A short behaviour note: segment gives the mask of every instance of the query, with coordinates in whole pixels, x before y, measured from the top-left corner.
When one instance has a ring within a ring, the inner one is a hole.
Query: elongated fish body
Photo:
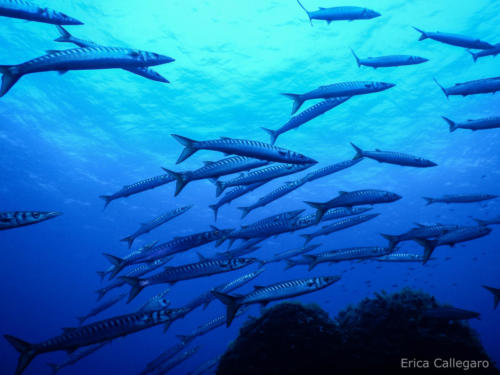
[[[79,317],[78,316],[79,324],[81,325],[88,319],[95,316],[104,311],[108,309],[126,297],[127,293],[121,294],[116,296],[108,300],[103,302],[99,305],[93,309],[87,314],[85,316]]]
[[[438,32],[426,32],[415,27],[413,28],[422,34],[419,39],[419,42],[428,38],[443,43],[451,45],[456,46],[473,49],[482,49],[486,50],[495,48],[489,43],[482,41],[479,39],[457,34],[446,33]]]
[[[25,211],[14,211],[10,212],[0,212],[0,230],[5,230],[36,224],[56,217],[62,215],[62,213],[56,212]]]
[[[317,209],[316,217],[318,223],[326,211],[331,208],[340,207],[352,208],[354,206],[368,204],[373,205],[373,204],[394,202],[402,198],[400,195],[390,192],[381,190],[367,189],[369,190],[360,190],[349,192],[340,191],[337,197],[325,203],[304,202]]]
[[[20,354],[17,368],[15,374],[20,375],[33,359],[38,355],[44,353],[63,350],[72,351],[78,348],[105,342],[143,330],[161,324],[169,325],[175,320],[185,315],[187,310],[183,308],[177,309],[167,309],[159,311],[149,312],[138,312],[115,317],[104,320],[80,327],[65,329],[63,334],[42,342],[35,344],[28,343],[9,335],[3,335],[7,340]]]
[[[266,287],[258,286],[254,286],[254,291],[246,295],[240,296],[234,296],[214,291],[211,292],[223,303],[227,306],[226,318],[227,320],[227,326],[229,326],[234,318],[239,308],[244,305],[259,303],[264,305],[272,301],[294,297],[320,290],[340,280],[340,276],[323,276],[304,279],[300,279],[281,282]]]
[[[273,130],[265,128],[261,128],[265,131],[270,135],[271,139],[271,144],[274,145],[277,139],[280,135],[293,129],[296,129],[307,122],[323,114],[350,99],[350,97],[340,97],[336,98],[332,98],[325,100],[310,107],[299,114],[293,117],[285,124],[277,130]]]
[[[422,262],[424,259],[423,255],[408,253],[396,253],[373,258],[375,261],[384,262],[399,263],[403,263]]]
[[[494,295],[494,309],[496,309],[500,301],[500,289],[489,286],[483,285],[483,288],[487,290]]]
[[[230,233],[226,238],[235,238],[233,239],[244,238],[268,237],[296,230],[294,224],[298,218],[286,220],[280,220],[263,224],[264,225],[244,227],[236,231]]]
[[[170,301],[165,298],[165,295],[170,292],[170,288],[167,288],[167,289],[154,296],[147,301],[138,311],[153,311],[157,310],[166,309],[170,305]]]
[[[168,257],[166,258],[160,259],[150,263],[141,264],[140,266],[136,267],[127,273],[126,272],[126,276],[133,277],[138,277],[142,276],[159,268],[163,266],[173,259],[173,257]],[[101,289],[97,290],[98,296],[98,300],[102,299],[108,292],[112,290],[121,287],[126,283],[120,279],[116,279]]]
[[[394,249],[389,247],[357,247],[355,248],[351,248],[335,250],[316,254],[306,254],[302,256],[309,264],[309,272],[319,263],[344,261],[374,258],[388,255],[394,251]]]
[[[360,162],[363,159],[358,158],[356,159],[350,160],[338,163],[324,167],[309,173],[304,177],[304,181],[310,182],[315,180],[332,174],[353,166]]]
[[[482,50],[478,52],[469,51],[472,57],[474,62],[476,62],[478,58],[484,57],[487,56],[495,56],[499,54],[500,52],[500,43],[494,45],[494,48],[490,49]]]
[[[475,312],[461,309],[454,307],[441,306],[436,308],[423,311],[422,316],[425,318],[445,320],[449,321],[450,320],[457,321],[455,320],[459,320],[480,319],[480,313]]]
[[[426,201],[428,205],[435,203],[471,203],[484,201],[494,199],[499,197],[497,195],[487,194],[472,194],[468,195],[446,195],[442,197],[437,198],[423,197]]]
[[[253,184],[247,185],[241,185],[237,186],[233,189],[228,192],[216,203],[212,205],[209,205],[209,208],[213,210],[215,222],[217,219],[218,211],[223,205],[231,203],[233,200],[238,198],[254,190],[267,183],[269,181],[263,181],[261,182],[257,182]]]
[[[246,217],[250,212],[259,207],[263,207],[272,202],[286,195],[300,187],[308,181],[301,179],[296,179],[298,180],[288,182],[262,197],[252,205],[245,207],[238,207],[242,212],[242,218]]]
[[[448,98],[451,95],[458,95],[465,96],[477,94],[494,93],[500,90],[500,77],[494,77],[492,78],[488,78],[465,82],[463,83],[458,83],[448,88],[444,88],[435,78],[434,80]]]
[[[339,208],[334,208],[327,210],[321,218],[321,222],[324,222],[351,216],[359,215],[373,209],[370,207],[355,207],[349,208],[341,207]],[[298,220],[304,220],[304,222],[311,222],[316,225],[316,214],[310,214],[303,216]]]
[[[285,212],[267,217],[251,224],[249,225],[242,226],[242,228],[245,228],[256,227],[270,223],[271,223],[284,220],[291,220],[297,217],[302,213],[304,212],[304,208],[299,210],[294,210]]]
[[[72,43],[82,48],[91,47],[99,47],[100,45],[96,43],[77,38],[72,35],[65,29],[62,26],[58,25],[56,26],[61,36],[54,41],[61,42]],[[125,70],[138,75],[146,78],[152,80],[165,83],[170,83],[167,79],[155,71],[149,68],[145,67],[136,67],[134,68],[128,68],[123,70]]]
[[[177,344],[169,347],[158,356],[147,364],[144,370],[139,373],[139,375],[145,375],[153,371],[157,368],[163,363],[167,361],[183,350],[190,342],[180,342]]]
[[[487,219],[472,219],[475,221],[480,225],[486,226],[489,225],[500,225],[500,215],[495,218]]]
[[[390,246],[394,247],[396,245],[401,242],[406,241],[414,240],[420,238],[431,238],[438,237],[448,232],[456,230],[461,227],[457,225],[447,225],[438,224],[429,226],[419,225],[415,228],[410,229],[408,232],[398,235],[380,234],[389,241]]]
[[[358,57],[352,49],[351,49],[353,56],[354,56],[359,67],[363,65],[366,66],[376,68],[388,67],[392,67],[421,64],[430,60],[418,56],[404,55],[393,55],[374,57],[370,57],[362,59]]]
[[[148,179],[142,180],[133,184],[129,185],[125,185],[122,189],[115,193],[111,195],[104,195],[100,196],[105,202],[105,209],[109,204],[110,202],[116,199],[123,198],[149,190],[166,184],[172,182],[176,180],[175,177],[169,174],[165,174],[153,177]]]
[[[176,178],[177,182],[175,194],[176,197],[188,183],[195,180],[215,178],[216,179],[222,176],[239,172],[249,170],[267,165],[269,161],[262,160],[239,156],[236,156],[224,159],[215,162],[205,162],[205,166],[193,171],[183,172],[174,172],[164,168],[166,172],[171,174]]]
[[[370,158],[379,162],[384,163],[394,164],[404,166],[409,166],[423,168],[432,167],[437,166],[437,164],[429,160],[411,155],[397,152],[388,151],[384,151],[377,149],[374,151],[365,151],[355,145],[351,143],[352,147],[356,150],[356,154],[353,159],[361,159],[364,157]]]
[[[140,228],[136,232],[129,236],[120,240],[123,241],[128,242],[128,247],[131,248],[132,244],[136,238],[144,234],[148,233],[152,230],[181,215],[188,211],[193,206],[191,205],[177,208],[173,210],[167,212],[149,222],[141,224]]]
[[[500,128],[500,117],[496,116],[497,117],[492,117],[473,120],[467,120],[466,122],[458,123],[451,120],[445,117],[441,117],[449,124],[449,131],[453,132],[458,129],[466,129],[474,131],[481,130],[489,129]]]
[[[0,96],[5,95],[16,82],[23,76],[28,74],[51,71],[56,71],[64,73],[70,70],[85,70],[142,67],[163,64],[174,61],[171,57],[159,55],[155,53],[131,49],[115,47],[87,47],[85,48],[78,48],[59,51],[52,51],[48,54],[18,65],[0,65],[0,73],[2,73],[2,85],[0,91]]]
[[[416,239],[416,242],[420,244],[424,247],[424,264],[428,261],[433,252],[436,247],[446,245],[453,247],[457,243],[464,242],[479,238],[487,235],[491,232],[491,228],[484,226],[479,225],[475,226],[461,227],[455,230],[446,233],[440,236],[433,240],[423,239]]]
[[[209,259],[228,259],[240,257],[249,254],[258,250],[261,246],[255,246],[259,243],[265,240],[268,237],[260,237],[258,238],[253,238],[244,242],[240,247],[230,250],[223,252],[218,252],[213,256]]]
[[[316,245],[311,245],[305,246],[298,248],[296,248],[279,253],[275,254],[273,257],[268,260],[265,261],[266,265],[268,263],[278,262],[300,255],[304,254],[313,250],[319,247],[321,245],[317,244],[314,244]]]
[[[349,97],[383,91],[395,86],[395,84],[382,82],[362,81],[355,81],[351,82],[345,82],[322,86],[304,94],[296,94],[284,93],[283,95],[288,97],[294,101],[294,104],[292,110],[293,115],[301,106],[305,101],[313,99],[325,99],[337,97]]]
[[[22,0],[0,0],[0,16],[21,19],[25,20],[57,25],[83,25],[82,22],[63,13],[47,8],[41,8],[30,2]]]
[[[57,364],[53,363],[46,364],[51,368],[53,374],[58,373],[62,368],[70,366],[76,363],[82,359],[92,354],[103,347],[109,344],[112,341],[109,341],[82,348],[76,351],[70,355],[67,359],[62,362]]]
[[[269,161],[273,161],[282,163],[299,164],[313,164],[317,163],[315,160],[298,153],[265,143],[251,140],[239,139],[235,139],[227,137],[222,137],[219,139],[204,141],[195,141],[191,139],[173,134],[171,135],[180,143],[185,146],[185,148],[177,161],[177,165],[199,150],[209,150],[249,157]]]
[[[349,217],[342,219],[331,224],[323,227],[319,230],[310,234],[304,234],[300,236],[305,238],[305,245],[307,245],[310,241],[316,237],[321,236],[327,235],[332,233],[338,231],[366,222],[373,219],[380,214],[368,214],[362,215]]]
[[[236,258],[227,260],[226,259],[216,260],[209,259],[195,263],[173,267],[166,267],[164,271],[145,279],[122,277],[123,280],[130,284],[131,288],[128,303],[133,300],[142,289],[151,285],[168,283],[172,285],[179,281],[188,280],[236,270],[247,266],[255,262],[256,258]]]
[[[217,357],[204,362],[197,367],[193,370],[188,373],[188,375],[200,375],[213,374],[216,372],[213,370],[215,367],[219,362],[221,358],[221,356],[217,356]]]
[[[154,375],[164,375],[174,368],[178,366],[182,363],[187,360],[195,354],[197,353],[201,346],[197,346],[187,350],[183,352],[180,352],[173,357],[169,360],[163,363],[154,371]]]
[[[329,24],[333,21],[349,21],[375,18],[380,16],[381,14],[375,11],[371,10],[367,8],[363,8],[355,6],[345,6],[326,8],[319,7],[319,9],[315,11],[307,11],[305,7],[301,4],[302,3],[298,0],[297,1],[300,6],[307,14],[312,25],[312,19],[325,21]]]
[[[312,164],[299,165],[287,164],[282,165],[276,165],[250,172],[246,174],[243,174],[233,180],[225,181],[216,181],[217,190],[216,195],[219,196],[226,188],[234,186],[247,185],[254,184],[260,182],[267,182],[273,179],[293,174],[304,170],[312,166]]]

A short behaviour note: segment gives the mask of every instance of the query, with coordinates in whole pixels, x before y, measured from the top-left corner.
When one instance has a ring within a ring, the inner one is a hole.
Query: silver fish
[[[124,48],[114,47],[85,47],[58,51],[47,51],[50,53],[18,65],[0,65],[0,73],[2,73],[2,85],[0,91],[0,96],[5,95],[18,80],[25,75],[35,73],[51,71],[57,71],[62,74],[70,70],[87,70],[102,69],[143,67],[168,63],[174,60],[167,56],[163,56],[156,53]]]
[[[457,34],[446,33],[438,32],[426,32],[413,26],[413,28],[417,31],[421,33],[419,40],[420,41],[424,40],[428,38],[443,43],[451,45],[456,46],[473,49],[492,49],[495,47],[489,43],[479,40],[479,39]]]
[[[373,260],[381,262],[400,262],[404,263],[409,262],[422,262],[424,259],[423,255],[410,253],[393,253],[395,254],[391,254],[374,258],[373,259]]]
[[[326,8],[319,7],[319,9],[315,11],[309,11],[303,6],[299,0],[297,1],[301,8],[305,11],[309,18],[312,27],[312,21],[313,19],[325,21],[329,24],[333,21],[340,21],[345,20],[349,21],[367,19],[372,19],[381,16],[381,14],[377,12],[367,8],[363,8],[355,6],[345,6]]]
[[[85,321],[91,317],[95,316],[104,311],[108,309],[126,297],[127,293],[123,293],[121,294],[116,296],[102,303],[90,311],[89,313],[84,316],[76,318],[79,320],[79,325],[82,325]]]
[[[62,368],[72,365],[76,363],[82,359],[90,355],[105,346],[112,342],[108,341],[83,348],[77,350],[73,353],[65,360],[62,362],[57,364],[55,363],[46,363],[51,369],[53,375],[57,374]]]
[[[260,182],[257,182],[253,184],[247,185],[241,185],[237,186],[233,189],[228,192],[216,203],[212,205],[209,205],[209,208],[213,209],[215,221],[217,220],[218,211],[223,205],[231,203],[235,199],[244,195],[254,190],[267,183],[269,181],[264,181]]]
[[[353,159],[361,159],[364,157],[370,158],[379,162],[384,163],[394,164],[404,166],[409,166],[422,168],[431,167],[437,166],[437,164],[429,160],[418,157],[411,155],[402,153],[389,151],[384,151],[377,149],[374,151],[365,151],[355,145],[351,143],[352,147],[356,150],[356,154]]]
[[[418,238],[429,238],[438,237],[446,233],[461,228],[457,225],[444,225],[440,224],[432,225],[425,225],[417,224],[417,227],[409,230],[408,232],[398,235],[380,234],[389,241],[389,246],[392,247],[403,241],[407,241],[414,240]]]
[[[298,153],[265,143],[251,140],[239,139],[235,139],[227,137],[222,137],[219,139],[204,141],[196,141],[179,135],[171,134],[180,143],[185,146],[185,148],[177,161],[178,164],[185,160],[199,150],[210,150],[222,152],[226,154],[232,154],[270,161],[274,161],[283,163],[298,164],[313,164],[317,163],[315,160]]]
[[[495,92],[500,91],[500,77],[495,77],[491,78],[488,78],[470,81],[462,83],[458,83],[451,87],[445,88],[434,78],[435,83],[439,86],[447,98],[451,95],[460,95],[464,97],[469,95],[490,93],[494,94]]]
[[[488,226],[486,225],[500,224],[500,214],[499,216],[489,219],[479,219],[473,218],[473,220],[477,222],[479,225]]]
[[[354,160],[349,160],[324,167],[309,173],[302,179],[306,180],[308,183],[315,180],[329,175],[340,171],[353,166],[360,162],[363,159],[352,159]]]
[[[163,363],[169,360],[182,351],[190,342],[181,342],[173,346],[169,347],[158,356],[154,359],[148,363],[143,371],[141,371],[139,375],[145,375],[152,372],[156,369]]]
[[[178,216],[183,214],[193,207],[193,204],[188,206],[180,207],[169,211],[156,218],[149,222],[141,224],[140,228],[136,232],[131,235],[121,239],[121,241],[128,242],[128,246],[130,249],[135,239],[140,236],[147,233],[156,228],[173,219]]]
[[[51,24],[58,25],[83,25],[82,22],[61,12],[56,11],[52,9],[39,7],[32,3],[24,0],[0,0],[0,16],[8,17]]]
[[[305,101],[313,99],[325,99],[337,97],[351,97],[351,96],[367,94],[386,90],[395,86],[395,84],[382,82],[360,81],[356,81],[352,82],[344,82],[321,86],[318,88],[309,92],[302,94],[283,93],[283,95],[293,100],[294,102],[292,110],[293,115],[302,105]]]
[[[272,301],[294,297],[320,290],[340,280],[340,276],[322,276],[304,279],[300,279],[281,282],[266,287],[260,286],[255,286],[254,291],[248,294],[240,296],[234,296],[216,291],[212,291],[215,297],[225,304],[227,308],[226,314],[227,326],[230,325],[240,307],[246,305],[257,303],[264,305]]]
[[[427,197],[423,197],[426,201],[428,205],[435,203],[471,203],[494,199],[498,198],[498,195],[486,194],[471,194],[467,195],[444,195],[443,197],[435,198]]]
[[[375,57],[371,57],[360,59],[351,48],[351,51],[356,60],[358,67],[365,66],[372,67],[375,69],[383,67],[392,67],[412,65],[420,64],[429,61],[428,59],[417,56],[405,55],[392,55]]]
[[[489,49],[483,50],[480,51],[475,53],[475,52],[468,50],[472,57],[474,62],[476,62],[478,58],[484,57],[487,56],[495,56],[499,54],[500,52],[500,43],[496,43],[498,44],[495,44],[493,49]]]
[[[182,363],[198,352],[201,346],[197,346],[184,351],[177,354],[169,360],[162,364],[156,369],[154,371],[154,375],[164,375],[168,373],[168,372]]]
[[[489,129],[500,128],[500,116],[479,119],[473,120],[467,120],[466,122],[458,123],[453,121],[443,116],[441,117],[448,123],[450,132],[453,132],[458,129],[468,129],[473,131]]]
[[[187,373],[189,374],[186,375],[206,375],[210,373],[216,373],[212,370],[212,369],[219,363],[220,359],[223,356],[217,356],[217,357],[207,361],[203,363],[193,370]],[[213,371],[209,372],[211,370]]]
[[[14,211],[10,212],[0,212],[0,230],[11,229],[30,225],[39,223],[62,215],[62,213],[56,212],[27,211]]]
[[[279,253],[275,254],[273,257],[268,260],[265,260],[264,263],[268,263],[279,262],[283,260],[286,260],[293,257],[304,254],[313,250],[322,245],[319,244],[313,244],[315,245],[311,245],[300,247],[301,248],[296,248]]]
[[[14,375],[20,375],[33,359],[40,354],[50,352],[64,350],[69,351],[73,351],[78,348],[105,342],[124,336],[161,324],[168,326],[175,320],[185,316],[187,309],[183,308],[177,309],[168,309],[151,312],[137,312],[111,318],[80,327],[76,328],[69,328],[65,329],[63,334],[41,342],[36,344],[32,344],[19,339],[10,335],[3,335],[6,339],[20,354],[16,370]]]
[[[167,288],[167,289],[149,299],[138,311],[152,311],[164,309],[168,308],[171,303],[170,302],[170,301],[165,298],[164,298],[166,294],[170,292],[170,288]]]
[[[56,42],[72,43],[82,48],[89,47],[96,47],[100,46],[96,43],[78,38],[69,33],[66,29],[59,25],[56,26],[60,34],[59,38],[55,39]],[[146,78],[152,80],[165,83],[170,83],[167,79],[155,71],[149,68],[145,67],[136,67],[134,68],[128,68],[124,70]]]

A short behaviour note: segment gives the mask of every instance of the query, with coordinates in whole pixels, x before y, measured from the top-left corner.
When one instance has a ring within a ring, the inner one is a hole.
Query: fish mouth
[[[175,59],[171,57],[164,55],[159,55],[159,56],[158,60],[163,64],[171,63],[175,61]]]
[[[57,217],[63,215],[63,213],[59,212],[50,212],[47,214],[47,218],[52,218]]]
[[[393,87],[397,85],[394,83],[384,83],[385,88],[386,88],[388,89]]]
[[[63,15],[65,20],[66,21],[64,21],[66,25],[83,25],[85,24],[77,19],[70,17],[66,15]]]

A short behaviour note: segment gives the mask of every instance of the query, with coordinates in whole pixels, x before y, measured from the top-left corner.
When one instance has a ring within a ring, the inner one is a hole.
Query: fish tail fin
[[[419,39],[418,40],[420,41],[424,40],[428,38],[427,34],[422,30],[413,26],[412,26],[415,30],[421,33],[421,35]]]
[[[104,297],[107,292],[104,288],[103,289],[99,289],[95,292],[98,294],[97,301],[99,301]]]
[[[10,335],[4,335],[4,337],[20,354],[18,361],[16,370],[14,375],[20,375],[24,370],[30,363],[38,353],[33,349],[33,345],[29,343]]]
[[[109,279],[113,279],[124,267],[125,266],[125,262],[123,259],[113,255],[105,253],[102,254],[106,257],[106,258],[114,267],[110,274],[110,275]]]
[[[112,196],[108,195],[102,195],[98,197],[102,199],[105,201],[104,209],[108,208],[107,207],[113,199]]]
[[[241,217],[242,219],[246,217],[252,210],[252,208],[250,207],[238,207],[238,209],[242,211],[242,215]]]
[[[389,241],[389,247],[390,249],[394,249],[399,242],[399,238],[397,235],[393,235],[385,234],[381,233],[381,236],[385,238],[385,239]]]
[[[352,160],[355,160],[360,159],[364,157],[363,152],[363,150],[351,142],[351,146],[355,149],[356,153]]]
[[[297,1],[299,5],[306,13],[309,19],[311,26],[313,26],[311,17],[309,13],[305,7],[304,7],[300,1],[301,0],[297,0]]]
[[[123,276],[119,278],[131,286],[131,288],[127,302],[127,304],[131,302],[142,290],[145,286],[140,278],[131,277],[125,276]]]
[[[216,186],[216,197],[218,197],[223,193],[226,188],[226,186],[224,182],[222,181],[217,181],[215,182]]]
[[[483,289],[484,288],[493,294],[494,298],[494,308],[495,310],[500,302],[500,290],[487,286],[483,285]]]
[[[294,267],[298,265],[299,263],[292,259],[287,259],[286,262],[285,270],[287,270]]]
[[[238,302],[238,297],[236,297],[213,290],[212,289],[211,293],[224,304],[226,305],[226,323],[227,327],[229,327],[241,305]]]
[[[54,40],[54,41],[59,42],[71,42],[71,38],[72,36],[65,28],[60,25],[56,25],[56,27],[60,35],[61,36],[55,39]]]
[[[438,82],[436,78],[433,78],[433,79],[438,86],[440,89],[441,87],[441,89],[448,99],[449,97],[447,90]]]
[[[126,237],[120,240],[120,241],[129,243],[128,244],[128,248],[130,249],[131,248],[133,243],[135,239],[135,237],[133,236],[129,236],[127,237]]]
[[[170,175],[176,179],[176,188],[174,196],[177,196],[187,184],[189,182],[184,173],[180,173],[172,171],[166,168],[162,167],[162,168],[166,173]]]
[[[215,204],[211,205],[209,205],[209,208],[213,210],[214,214],[214,221],[217,221],[218,209],[220,208]]]
[[[47,363],[47,366],[49,366],[51,370],[53,375],[57,374],[57,373],[59,370],[60,369],[58,364],[52,363]]]
[[[317,256],[309,254],[305,254],[304,253],[303,258],[308,261],[308,266],[309,264],[308,271],[311,271],[317,264]]]
[[[320,222],[326,210],[325,204],[324,203],[320,203],[314,202],[304,201],[305,203],[314,208],[317,210],[316,215],[316,221],[317,223]]]
[[[16,74],[12,72],[12,66],[10,65],[0,65],[0,74],[2,74],[2,82],[0,90],[0,97],[4,96],[21,77],[23,75]]]
[[[449,131],[450,133],[455,131],[457,129],[456,122],[453,121],[446,117],[442,116],[443,120],[444,120],[448,123],[449,127]]]
[[[197,151],[198,151],[195,147],[195,143],[197,142],[193,140],[186,137],[180,136],[181,135],[172,134],[172,136],[175,139],[185,147],[178,159],[176,163],[177,164],[178,164],[185,160],[195,153]]]
[[[277,139],[278,135],[279,135],[277,131],[270,129],[262,127],[260,128],[262,129],[270,135],[271,140],[271,144],[274,145]]]
[[[480,219],[473,218],[473,220],[477,223],[479,224],[477,225],[486,226],[489,224],[485,221]]]
[[[415,241],[419,244],[424,247],[424,255],[423,264],[427,264],[426,263],[430,258],[436,246],[436,241],[424,239],[416,239]]]
[[[96,271],[97,275],[100,277],[101,281],[101,283],[104,279],[107,273],[104,271]]]
[[[476,62],[478,58],[478,54],[477,54],[470,50],[466,50],[471,54],[472,57],[474,62]]]
[[[310,234],[301,234],[303,235],[299,235],[305,239],[305,241],[304,246],[308,244],[313,238],[314,237]]]
[[[424,200],[426,200],[426,205],[430,205],[430,204],[434,203],[434,199],[429,197],[423,197]]]
[[[304,102],[300,94],[285,93],[281,94],[293,100],[293,106],[291,114],[294,115],[292,114],[296,113],[303,103]]]
[[[361,66],[359,57],[356,54],[352,48],[351,47],[351,51],[356,60],[358,67],[360,67]]]

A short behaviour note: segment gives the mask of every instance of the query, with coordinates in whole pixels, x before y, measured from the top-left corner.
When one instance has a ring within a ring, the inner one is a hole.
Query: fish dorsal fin
[[[52,54],[57,53],[62,51],[60,50],[54,50],[51,49],[44,51],[48,54]]]
[[[197,254],[199,258],[200,262],[206,261],[207,259],[206,257],[201,254],[202,253],[197,252]]]
[[[414,223],[417,227],[422,228],[427,227],[424,225],[416,222]]]
[[[374,150],[377,152],[381,152],[383,151],[377,148]]]
[[[63,327],[62,330],[63,330],[63,334],[67,334],[77,329],[73,327]]]
[[[221,136],[220,139],[225,140],[229,140],[232,138]]]
[[[343,195],[348,193],[345,191],[340,191],[339,192],[338,191],[339,195]]]
[[[219,229],[213,225],[210,225],[210,228],[214,231],[220,231],[220,229]]]
[[[264,286],[256,285],[254,286],[254,290],[260,290],[266,288]]]
[[[139,57],[140,55],[140,53],[138,51],[132,50],[128,53],[131,57]]]
[[[203,163],[206,167],[207,166],[214,164],[214,162],[210,161],[203,161]]]
[[[159,241],[157,240],[153,242],[144,246],[142,251],[146,251],[150,250],[156,246],[156,245]]]

